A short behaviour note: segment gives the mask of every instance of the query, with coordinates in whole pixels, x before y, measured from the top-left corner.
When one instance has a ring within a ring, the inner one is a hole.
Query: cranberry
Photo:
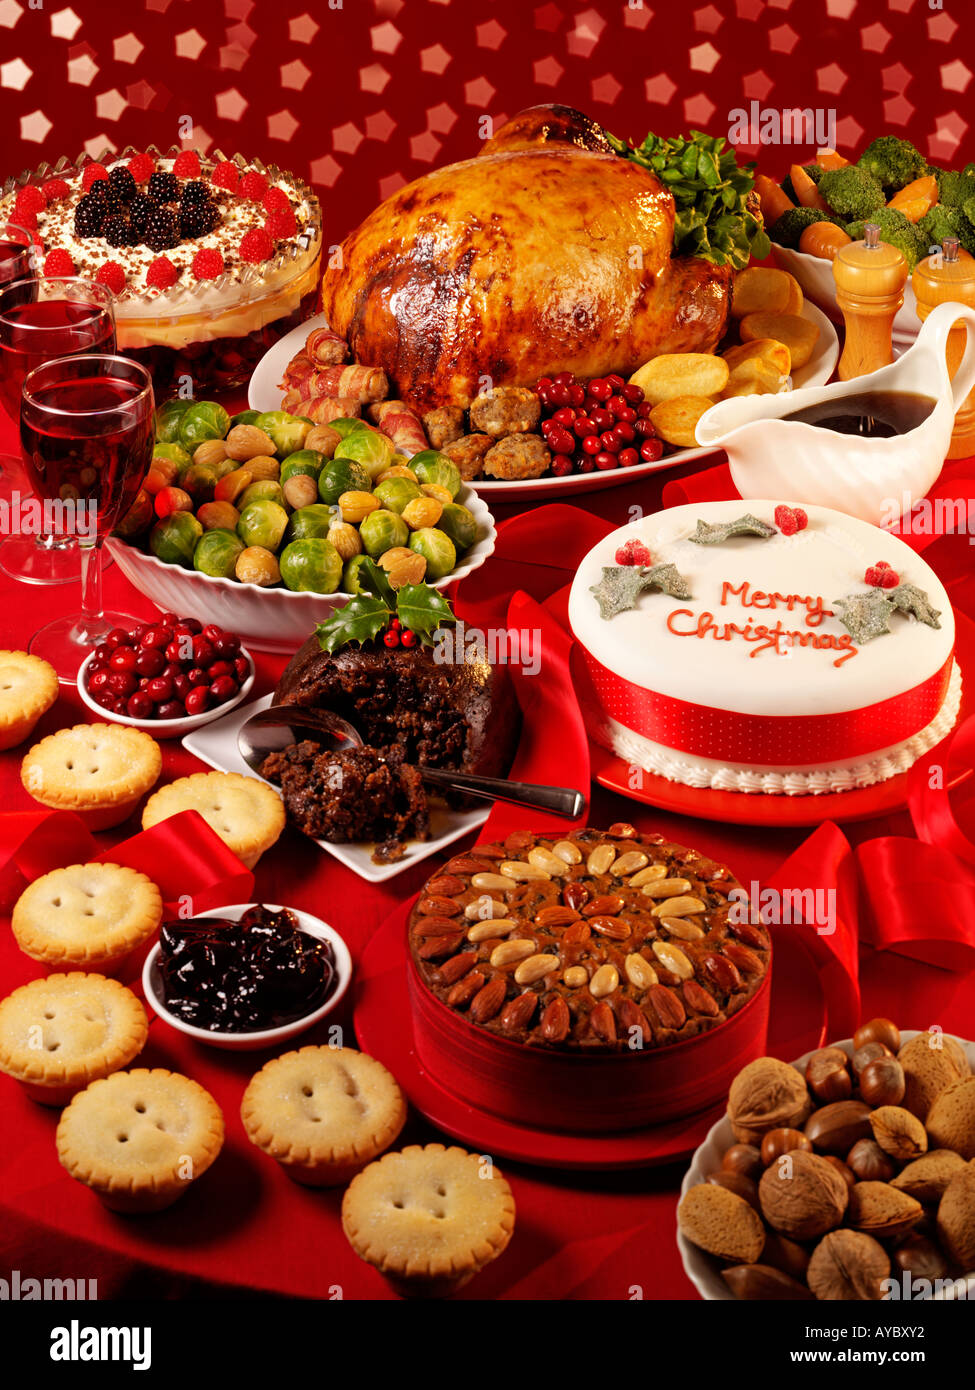
[[[598,435],[593,434],[588,436],[582,440],[581,447],[585,454],[593,455],[599,452],[602,447],[601,442]]]
[[[190,691],[194,688],[185,672],[181,672],[172,678],[175,693],[180,699],[185,700]]]
[[[194,618],[188,617],[184,617],[179,620],[178,627],[182,628],[194,635],[202,633],[202,623]]]
[[[573,424],[573,431],[578,438],[582,439],[594,432],[594,428],[590,419],[584,415],[576,419]]]
[[[118,697],[127,697],[136,691],[138,684],[137,678],[130,672],[122,670],[117,670],[110,673],[105,686]]]
[[[652,423],[649,419],[638,419],[634,425],[634,429],[637,436],[647,438],[652,438],[656,437],[656,430]]]
[[[208,670],[208,674],[211,681],[215,680],[222,676],[234,676],[234,670],[233,662],[228,660],[219,660],[212,663]]]
[[[663,443],[658,439],[646,439],[640,448],[640,457],[645,461],[650,462],[658,460],[663,455]]]
[[[620,467],[629,467],[639,463],[640,459],[638,451],[634,448],[630,447],[622,450],[617,456]]]
[[[89,677],[98,672],[108,669],[107,662],[95,658],[90,661],[88,668]]]
[[[168,676],[160,675],[148,681],[146,688],[146,694],[157,704],[162,704],[171,700],[174,692],[173,682]]]
[[[581,407],[585,401],[586,395],[584,387],[579,384],[572,384],[569,388],[571,404],[576,407]]]
[[[200,635],[193,638],[193,656],[196,667],[208,667],[214,661],[216,654],[211,642],[204,636]]]
[[[110,707],[112,713],[123,716],[127,716],[127,698],[117,696]]]
[[[546,407],[550,406],[552,404],[551,397],[551,385],[541,388],[538,393],[541,404]]]
[[[617,423],[633,423],[637,418],[637,413],[631,406],[625,405],[616,410],[616,415]]]
[[[152,717],[154,710],[153,702],[145,691],[137,691],[128,698],[126,705],[126,711],[129,717],[141,720],[146,720]]]
[[[136,669],[141,675],[152,678],[160,674],[166,664],[163,652],[156,648],[143,648],[136,654]]]
[[[186,673],[188,679],[191,687],[199,687],[209,683],[209,676],[201,667],[196,666],[189,669]]]
[[[222,704],[237,695],[239,688],[236,681],[232,677],[224,675],[215,679],[209,687],[211,695],[215,704]]]
[[[622,391],[626,383],[623,377],[617,373],[612,373],[605,378],[606,382],[610,385],[614,392],[618,392]]]
[[[620,438],[613,430],[602,433],[600,439],[603,449],[611,453],[616,453],[620,450],[622,442]]]
[[[553,384],[568,387],[574,383],[573,373],[569,371],[563,371],[556,374],[553,378]]]
[[[635,430],[633,424],[626,421],[620,420],[614,427],[613,432],[622,440],[626,442],[631,442],[635,436]]]
[[[536,393],[551,386],[553,380],[549,377],[541,377],[536,384]]]
[[[184,701],[187,714],[193,717],[206,711],[209,706],[211,695],[210,688],[202,684],[191,689],[186,696]]]
[[[180,637],[176,637],[168,644],[165,649],[165,655],[167,662],[175,665],[179,667],[184,659],[184,651],[183,644],[184,638]]]
[[[157,711],[157,717],[161,720],[179,719],[185,717],[186,712],[182,701],[173,699],[158,706]]]
[[[202,636],[212,643],[223,635],[223,629],[215,624],[207,624],[203,629]]]
[[[109,645],[106,641],[95,647],[95,658],[107,664],[109,661],[114,650],[114,647]]]
[[[549,434],[548,442],[553,450],[558,453],[571,453],[575,446],[575,437],[563,427],[560,426]]]
[[[613,416],[610,411],[598,407],[591,411],[589,417],[596,429],[600,431],[606,430],[611,428],[615,422]]]
[[[563,426],[571,426],[575,418],[575,410],[570,405],[557,410],[551,418],[556,423]]]
[[[138,690],[142,691],[146,690],[150,682],[150,678],[146,677],[142,677],[139,681],[138,686]]]
[[[123,629],[116,627],[111,630],[106,636],[104,640],[106,645],[113,649],[117,647],[128,643],[128,633]]]
[[[109,664],[112,670],[132,672],[136,670],[137,654],[134,648],[118,645],[112,655]]]
[[[165,612],[160,615],[160,622],[165,625],[172,627],[180,621],[179,617],[177,614],[170,612]]]
[[[182,667],[179,663],[168,662],[163,668],[159,675],[171,678],[182,673]]]
[[[87,682],[87,688],[89,692],[93,694],[97,691],[105,688],[109,679],[110,673],[105,668],[95,671],[89,670],[89,674]]]
[[[223,633],[221,637],[211,642],[218,657],[223,658],[232,658],[238,655],[240,648],[240,639],[231,634]]]
[[[608,452],[601,452],[595,455],[595,459],[596,467],[601,470],[607,470],[617,467],[617,459],[614,453]]]
[[[582,455],[577,464],[577,470],[581,473],[589,473],[595,470],[595,460],[594,456],[586,455]]]
[[[557,454],[552,458],[551,465],[551,472],[557,476],[565,476],[573,472],[573,463],[572,458],[565,454]]]
[[[648,418],[652,412],[653,406],[649,401],[642,401],[637,407],[637,413],[640,418]]]
[[[601,401],[607,401],[613,393],[613,389],[609,382],[602,379],[597,378],[590,381],[588,385],[588,394],[595,399]]]
[[[168,626],[155,626],[147,628],[141,639],[142,647],[165,650],[173,639],[173,629]]]
[[[241,685],[250,675],[250,665],[247,659],[241,656],[234,659],[234,675]]]
[[[130,630],[129,635],[129,641],[131,645],[138,646],[142,638],[148,627],[148,624],[141,624]]]
[[[621,393],[628,402],[633,405],[637,405],[643,401],[644,395],[642,388],[635,383],[627,383],[622,389]]]
[[[103,688],[92,692],[92,698],[97,705],[108,710],[113,710],[117,696],[108,688]]]
[[[550,402],[558,407],[568,406],[570,402],[570,393],[568,385],[555,384],[549,391],[549,398]]]

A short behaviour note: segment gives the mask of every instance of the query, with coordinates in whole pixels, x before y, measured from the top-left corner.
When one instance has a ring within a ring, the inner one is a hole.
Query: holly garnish
[[[440,592],[426,584],[406,585],[394,592],[385,574],[373,560],[366,558],[356,571],[359,584],[366,591],[355,596],[332,613],[316,630],[320,647],[331,654],[345,645],[376,640],[382,632],[384,645],[390,648],[415,646],[418,641],[427,646],[433,646],[433,634],[441,627],[456,621],[449,603]]]
[[[696,532],[687,538],[695,544],[713,545],[720,544],[735,536],[749,535],[764,539],[772,537],[776,532],[774,527],[750,514],[745,514],[730,522],[710,524],[698,518]]]
[[[634,565],[647,566],[651,564],[651,554],[647,547],[639,540],[631,539],[618,548],[614,557],[618,565]]]
[[[915,619],[935,629],[940,629],[940,611],[933,608],[925,591],[910,583],[904,582],[891,589],[887,596],[899,610],[913,615]]]
[[[851,594],[833,601],[833,608],[839,610],[838,615],[840,621],[847,629],[858,646],[890,632],[889,618],[896,605],[881,591],[873,589],[867,593]]]
[[[654,588],[673,597],[686,600],[692,596],[686,579],[671,562],[646,568],[634,565],[610,566],[602,568],[602,577],[599,583],[590,588],[598,603],[601,617],[606,621],[621,612],[635,608],[637,600],[642,592]]]
[[[782,535],[789,536],[794,535],[808,526],[808,514],[801,508],[793,508],[783,504],[776,507],[774,511],[774,523]]]
[[[866,569],[864,577],[864,582],[872,587],[877,587],[885,589],[894,589],[900,582],[899,576],[887,562],[880,561]]]

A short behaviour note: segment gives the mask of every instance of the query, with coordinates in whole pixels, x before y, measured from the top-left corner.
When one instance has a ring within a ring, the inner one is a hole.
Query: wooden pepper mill
[[[878,225],[867,223],[864,240],[840,247],[832,263],[838,304],[844,315],[845,327],[845,343],[838,367],[839,378],[843,381],[870,373],[893,361],[892,328],[895,315],[902,306],[908,267],[905,257],[894,247],[881,241]]]
[[[960,303],[975,308],[975,258],[961,255],[957,238],[946,238],[940,251],[920,260],[912,276],[919,318],[923,322],[936,305],[947,301]],[[953,459],[975,455],[975,388],[966,398],[956,415],[950,446],[946,458]],[[964,325],[957,325],[949,335],[946,354],[949,375],[953,379],[965,350],[967,334]]]

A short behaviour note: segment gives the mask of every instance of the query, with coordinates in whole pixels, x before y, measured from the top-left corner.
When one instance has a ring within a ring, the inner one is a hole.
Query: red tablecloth
[[[301,1190],[247,1143],[237,1113],[243,1087],[264,1056],[222,1053],[190,1042],[155,1021],[140,1065],[164,1065],[193,1075],[217,1097],[227,1120],[227,1147],[213,1171],[171,1211],[140,1220],[113,1215],[67,1176],[56,1161],[53,1138],[57,1115],[30,1103],[16,1084],[0,1076],[0,1128],[7,1137],[0,1159],[0,1248],[7,1266],[27,1274],[98,1277],[100,1297],[135,1289],[156,1293],[234,1287],[324,1297],[338,1284],[345,1298],[389,1298],[384,1281],[352,1255],[339,1226],[341,1192]],[[637,1285],[645,1298],[678,1299],[695,1296],[682,1268],[674,1237],[676,1200],[683,1164],[621,1173],[564,1174],[503,1161],[519,1207],[517,1235],[505,1255],[460,1296],[475,1298],[629,1298]],[[256,870],[256,896],[306,909],[327,919],[343,934],[356,960],[391,908],[417,891],[434,861],[402,874],[387,885],[368,885],[290,830]],[[860,973],[864,1015],[891,1014],[906,1027],[939,1026],[972,1036],[975,1013],[975,975],[953,975],[899,955],[863,949]],[[740,879],[766,881],[806,836],[805,830],[756,830],[662,814],[594,787],[590,821],[604,825],[622,818],[696,846],[734,865]],[[24,647],[36,628],[78,599],[77,590],[20,586],[0,578],[3,646]],[[699,465],[580,499],[587,508],[618,523],[632,518],[631,508],[657,509],[663,486]],[[15,948],[7,921],[0,922],[0,989],[3,993],[37,975],[33,964]],[[943,546],[954,601],[975,614],[971,577],[957,564],[957,540],[933,545],[926,555],[936,565]],[[17,750],[0,755],[0,802],[4,810],[37,809],[19,783]],[[106,603],[146,617],[154,610],[111,568],[106,575]],[[37,737],[88,716],[73,690],[63,687],[61,698],[37,730]],[[905,812],[878,821],[844,827],[852,842],[913,832]],[[199,770],[200,764],[175,743],[164,743],[164,780]],[[259,653],[256,694],[271,689],[284,661]],[[403,1142],[440,1138],[422,1118],[412,1113]],[[129,825],[98,837],[106,849],[138,828]],[[340,1019],[351,1035],[350,1009]],[[516,509],[497,507],[499,518]]]

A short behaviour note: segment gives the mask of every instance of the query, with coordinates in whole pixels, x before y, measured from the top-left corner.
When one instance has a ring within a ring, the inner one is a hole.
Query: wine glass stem
[[[81,564],[82,606],[82,631],[79,635],[81,642],[86,645],[96,645],[101,640],[103,624],[102,619],[103,608],[102,589],[101,537],[79,540]]]

